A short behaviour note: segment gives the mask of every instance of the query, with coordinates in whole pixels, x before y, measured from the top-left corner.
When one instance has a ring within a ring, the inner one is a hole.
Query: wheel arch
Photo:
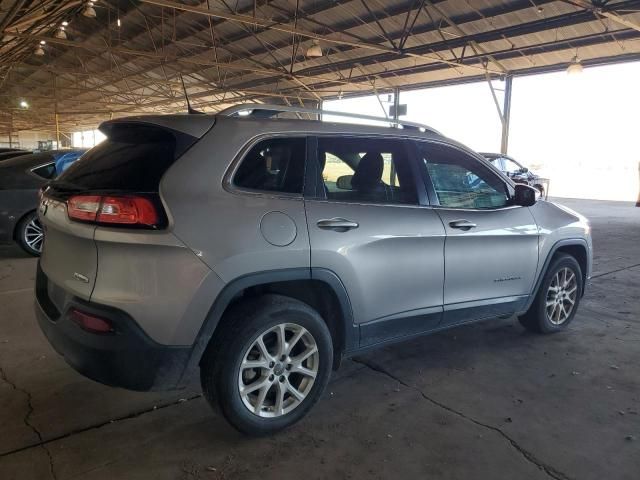
[[[547,255],[543,266],[539,272],[529,299],[524,310],[526,312],[530,307],[538,293],[541,284],[553,259],[560,253],[568,254],[575,258],[580,266],[582,275],[582,287],[581,296],[584,295],[587,280],[588,258],[588,245],[585,239],[579,238],[559,240],[552,247]]]
[[[351,306],[345,286],[334,272],[319,268],[295,268],[274,271],[260,272],[240,277],[227,284],[215,300],[209,311],[192,347],[183,377],[183,385],[198,366],[209,343],[215,336],[228,309],[244,299],[270,293],[274,293],[287,296],[303,302],[316,309],[325,321],[331,333],[334,344],[334,368],[338,367],[343,352],[356,348],[359,340],[357,328],[354,324]]]
[[[37,211],[37,208],[32,208],[22,214],[15,222],[13,226],[13,231],[12,238],[16,241],[20,240],[19,239],[19,228],[23,220],[29,215]]]

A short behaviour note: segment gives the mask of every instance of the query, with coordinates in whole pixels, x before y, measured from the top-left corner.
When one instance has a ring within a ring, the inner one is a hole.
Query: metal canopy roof
[[[577,57],[584,64],[640,59],[640,0],[595,1],[581,0],[213,0],[99,0],[90,6],[85,0],[1,0],[0,23],[3,33],[0,49],[0,133],[28,128],[54,129],[57,111],[61,128],[67,130],[94,125],[107,118],[148,113],[168,113],[186,110],[180,77],[182,73],[193,108],[214,112],[239,102],[264,102],[313,106],[319,99],[422,85],[431,85],[564,68]],[[315,44],[324,51],[321,57],[307,58],[306,51]],[[97,13],[94,19],[83,15],[89,6]],[[18,105],[23,98],[30,104],[26,110]],[[45,55],[34,53],[40,45]],[[62,22],[69,22],[61,35]]]

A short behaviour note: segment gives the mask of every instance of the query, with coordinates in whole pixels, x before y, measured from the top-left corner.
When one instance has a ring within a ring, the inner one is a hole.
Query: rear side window
[[[47,179],[51,179],[56,176],[56,172],[55,163],[51,162],[53,163],[48,164],[32,169],[32,173],[42,178]]]
[[[111,124],[107,132],[107,139],[87,152],[58,178],[58,182],[82,189],[91,190],[106,190],[148,192],[157,192],[162,176],[186,148],[196,140],[192,137],[156,127],[136,124]]]
[[[391,204],[419,204],[415,178],[410,167],[410,157],[406,141],[398,139],[390,139],[351,137],[318,137],[318,159],[322,173],[325,194],[328,200],[344,202]]]
[[[302,193],[303,186],[306,145],[306,138],[276,138],[262,141],[252,147],[243,159],[233,178],[233,184],[238,187],[253,190],[279,192],[297,194]]]

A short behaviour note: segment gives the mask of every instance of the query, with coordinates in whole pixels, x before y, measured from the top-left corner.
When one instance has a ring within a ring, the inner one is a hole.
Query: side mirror
[[[514,203],[520,206],[527,207],[531,206],[535,204],[540,195],[539,191],[534,188],[524,184],[516,184],[515,186]]]
[[[526,167],[521,167],[520,170],[521,173],[528,173],[529,171],[530,170]]]
[[[352,186],[351,182],[353,177],[353,175],[345,175],[338,177],[336,183],[337,188],[343,190],[352,190]]]

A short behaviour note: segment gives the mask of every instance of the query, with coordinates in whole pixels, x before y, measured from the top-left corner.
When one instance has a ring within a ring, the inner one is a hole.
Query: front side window
[[[418,198],[415,179],[411,170],[407,146],[405,140],[353,137],[319,137],[318,142],[318,155],[324,188],[327,199],[336,201],[390,204],[418,204]]]
[[[303,185],[306,144],[306,138],[277,138],[262,141],[251,148],[242,161],[233,179],[233,184],[238,187],[253,190],[278,192],[298,194],[302,192]]]
[[[451,208],[482,209],[500,208],[508,205],[509,199],[508,191],[505,183],[479,161],[473,157],[455,148],[438,144],[420,144],[419,148],[422,159],[434,188],[440,206]]]

